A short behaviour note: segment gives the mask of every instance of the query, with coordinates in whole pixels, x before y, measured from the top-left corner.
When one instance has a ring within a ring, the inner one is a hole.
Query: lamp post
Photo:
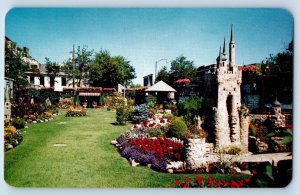
[[[161,59],[155,62],[155,75],[154,79],[156,80],[157,74],[157,64],[161,61],[165,60],[167,62],[169,61],[166,59]]]

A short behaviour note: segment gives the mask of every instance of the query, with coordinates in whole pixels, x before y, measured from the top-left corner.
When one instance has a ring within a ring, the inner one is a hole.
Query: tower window
[[[236,45],[232,45],[232,48],[236,47],[234,46]]]
[[[237,88],[234,88],[234,92],[236,89]]]
[[[224,91],[227,89],[223,88]]]

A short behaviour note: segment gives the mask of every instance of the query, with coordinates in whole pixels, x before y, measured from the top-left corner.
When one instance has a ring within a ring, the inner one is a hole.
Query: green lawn
[[[12,186],[21,187],[97,187],[107,188],[116,187],[168,187],[173,184],[174,179],[183,179],[187,176],[194,178],[194,174],[176,174],[160,173],[152,170],[146,167],[131,167],[126,159],[122,158],[110,141],[117,137],[120,133],[125,131],[132,125],[122,126],[116,126],[112,124],[115,120],[115,113],[106,111],[99,109],[88,109],[86,117],[64,117],[64,114],[58,116],[53,120],[49,122],[29,125],[29,129],[25,129],[23,143],[16,148],[5,153],[5,181]],[[217,177],[226,180],[233,178],[243,178],[246,176],[240,175],[211,175],[211,177]],[[66,144],[66,147],[55,147],[54,144]],[[207,178],[207,175],[202,176]]]

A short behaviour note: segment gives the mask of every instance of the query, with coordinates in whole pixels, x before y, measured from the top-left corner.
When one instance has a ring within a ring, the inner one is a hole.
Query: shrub
[[[178,114],[183,116],[183,120],[184,119],[186,123],[190,125],[194,123],[194,119],[196,115],[199,115],[200,110],[202,106],[203,98],[202,98],[198,96],[194,93],[191,93],[191,96],[186,100],[182,102],[180,102],[178,106],[179,112]]]
[[[154,128],[150,128],[147,133],[148,133],[150,137],[164,137],[165,135],[165,129],[164,131],[163,127],[152,127]]]
[[[146,104],[142,104],[140,105],[135,107],[135,108],[132,114],[132,118],[133,122],[136,122],[134,123],[139,122],[145,120],[147,120],[149,116],[148,115],[148,108]]]
[[[25,119],[19,118],[14,118],[12,121],[12,125],[18,129],[21,129],[25,127]]]
[[[99,104],[100,106],[104,106],[105,104],[105,100],[104,102],[105,98],[104,96],[100,96],[99,100]]]
[[[250,123],[249,126],[249,135],[252,136],[256,136],[257,129],[254,124]]]
[[[63,98],[61,99],[60,99],[58,104],[59,108],[67,109],[68,108],[72,106],[73,104],[73,98]]]
[[[168,136],[173,137],[179,138],[183,138],[183,136],[187,131],[188,130],[187,126],[183,120],[181,118],[177,117],[178,118],[175,118],[172,122],[170,126],[170,128],[168,132]]]
[[[240,147],[236,146],[228,146],[226,147],[221,149],[220,152],[226,154],[236,155],[241,154],[242,150]]]
[[[117,124],[121,125],[125,125],[127,120],[128,120],[129,114],[129,109],[125,106],[119,106],[116,111],[116,118]]]
[[[194,126],[190,126],[189,125],[188,130],[184,135],[185,140],[186,139],[193,138],[206,138],[208,137],[208,133],[202,129],[200,130],[198,129]]]

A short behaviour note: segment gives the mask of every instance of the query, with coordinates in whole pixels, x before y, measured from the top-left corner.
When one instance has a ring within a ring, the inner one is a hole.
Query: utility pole
[[[75,58],[74,60],[75,56],[74,58],[75,50],[75,46],[73,43],[72,57],[72,64],[73,68],[72,72],[73,82],[73,88],[75,88]]]
[[[159,62],[165,60],[167,62],[169,61],[166,59],[161,59],[155,62],[155,75],[154,79],[156,80],[157,74],[157,66]]]

